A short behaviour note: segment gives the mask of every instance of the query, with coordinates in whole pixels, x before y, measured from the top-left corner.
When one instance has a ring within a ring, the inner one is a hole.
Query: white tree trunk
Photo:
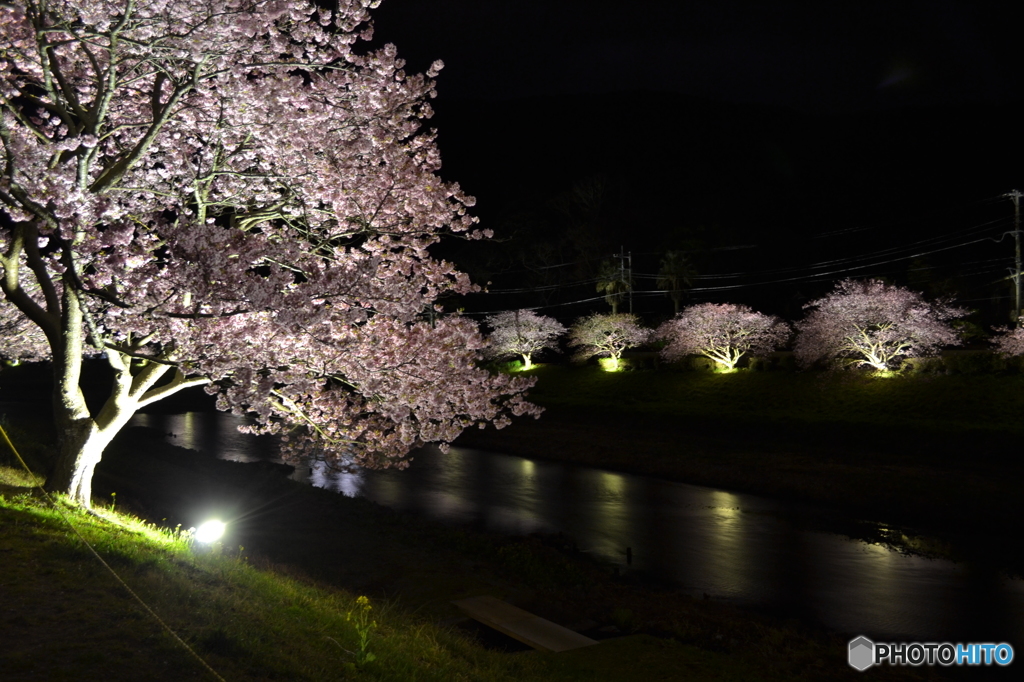
[[[101,460],[104,449],[110,443],[111,435],[100,431],[93,424],[84,430],[83,439],[61,443],[60,455],[54,473],[51,489],[67,494],[70,498],[87,508],[91,507],[92,493],[92,481],[96,466]]]
[[[58,442],[58,458],[48,478],[47,487],[51,491],[63,493],[84,507],[92,507],[92,479],[105,449],[138,409],[190,386],[208,383],[205,378],[186,378],[176,367],[171,381],[159,386],[154,386],[173,368],[169,364],[147,360],[132,365],[132,358],[115,350],[107,350],[104,354],[113,374],[113,387],[105,403],[94,416],[88,408],[81,387],[82,348],[85,337],[82,309],[77,295],[66,286],[61,323],[61,347],[54,349],[54,417]]]

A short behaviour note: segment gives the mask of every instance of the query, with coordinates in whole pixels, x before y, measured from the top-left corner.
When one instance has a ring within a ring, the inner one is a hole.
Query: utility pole
[[[633,291],[632,268],[632,257],[631,250],[628,254],[628,279],[626,280],[629,293],[629,313],[633,315]]]
[[[623,254],[624,252],[624,247],[620,245],[620,254],[617,256],[620,261],[620,273],[619,282],[617,288],[625,283],[624,275],[625,277],[625,263]],[[613,306],[613,312],[618,313],[618,302],[621,302],[621,292],[616,291],[615,295],[617,303]]]
[[[626,286],[628,292],[629,314],[633,314],[633,297],[632,274],[632,256],[631,252],[625,252],[624,246],[620,245],[620,253],[614,256],[620,260],[620,283]]]
[[[1022,321],[1020,317],[1021,310],[1022,290],[1022,267],[1021,240],[1020,211],[1020,200],[1023,195],[1019,190],[1013,190],[1002,196],[1012,199],[1014,206],[1014,224],[1015,252],[1015,270],[1011,276],[1015,285],[1015,293],[1014,308],[1012,316],[1016,324],[1020,325]]]

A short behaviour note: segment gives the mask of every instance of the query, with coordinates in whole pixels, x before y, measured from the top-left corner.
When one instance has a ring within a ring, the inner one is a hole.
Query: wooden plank
[[[491,596],[478,596],[451,602],[468,616],[525,644],[539,650],[557,652],[569,650],[596,644],[597,641]]]

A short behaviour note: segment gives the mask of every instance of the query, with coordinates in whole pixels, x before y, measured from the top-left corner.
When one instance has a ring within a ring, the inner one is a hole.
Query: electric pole
[[[630,288],[630,314],[633,314],[633,253],[631,250],[629,256],[626,257],[630,259],[630,267],[629,271],[630,279],[626,281],[626,286]]]
[[[633,314],[633,292],[632,269],[632,256],[631,252],[625,252],[624,247],[620,245],[620,254],[617,255],[620,261],[620,282],[626,287],[628,294],[629,313]]]
[[[1014,230],[1013,232],[1015,240],[1015,270],[1011,276],[1015,285],[1015,291],[1014,308],[1012,316],[1015,323],[1021,325],[1020,315],[1021,311],[1022,287],[1022,265],[1021,242],[1020,211],[1020,200],[1023,195],[1019,190],[1013,190],[1002,196],[1012,199],[1014,206]]]

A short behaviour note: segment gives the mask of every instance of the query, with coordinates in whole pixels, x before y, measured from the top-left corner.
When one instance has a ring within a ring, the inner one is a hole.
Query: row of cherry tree
[[[442,177],[435,131],[427,127],[440,61],[421,74],[408,73],[393,44],[373,49],[370,11],[380,0],[220,0],[4,0],[0,8],[0,359],[49,359],[53,373],[52,412],[57,451],[45,484],[88,507],[93,475],[106,447],[137,410],[194,385],[216,395],[218,408],[256,416],[251,431],[280,435],[283,456],[371,466],[404,466],[409,452],[426,442],[449,444],[463,429],[540,413],[524,396],[533,379],[489,373],[477,363],[488,346],[476,325],[462,316],[440,316],[439,296],[480,290],[450,263],[434,258],[429,249],[443,237],[486,238],[469,211],[475,200]],[[592,316],[574,325],[569,338],[581,357],[619,354],[649,337],[632,316]],[[100,406],[86,403],[81,371],[88,356],[107,368],[109,392]],[[937,341],[915,337],[902,355],[956,340],[951,332]],[[940,331],[950,316],[932,307]],[[880,326],[871,337],[894,333]]]
[[[661,353],[666,360],[675,361],[690,355],[704,355],[724,369],[732,370],[745,355],[765,355],[788,344],[795,328],[781,319],[752,310],[745,305],[707,303],[690,306],[655,330],[644,329],[636,316],[627,314],[595,314],[580,319],[568,330],[555,320],[526,310],[502,313],[485,319],[491,329],[489,354],[495,358],[522,357],[526,368],[531,367],[532,355],[546,348],[557,349],[559,337],[569,331],[568,345],[576,349],[575,359],[583,360],[596,356],[609,358],[615,368],[624,350],[651,341],[666,341]],[[807,305],[808,315],[795,325],[796,338],[793,347],[798,362],[806,368],[820,363],[843,363],[883,371],[895,368],[904,358],[931,355],[943,347],[958,345],[961,341],[951,322],[968,312],[943,301],[929,302],[913,291],[878,280],[840,282],[830,294]],[[998,351],[1006,355],[1024,354],[1024,326],[1003,331],[995,340]]]

